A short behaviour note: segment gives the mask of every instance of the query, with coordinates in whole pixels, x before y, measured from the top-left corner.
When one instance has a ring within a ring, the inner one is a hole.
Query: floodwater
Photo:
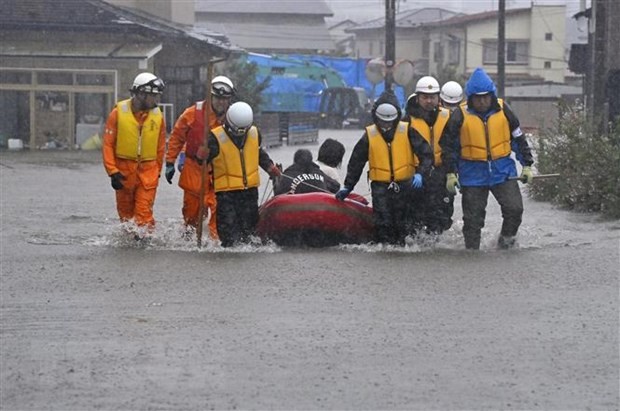
[[[596,215],[574,214],[528,199],[517,248],[506,252],[494,249],[501,221],[495,200],[490,199],[481,251],[465,251],[461,234],[460,195],[456,202],[455,225],[437,244],[410,242],[406,247],[344,246],[325,249],[283,249],[275,245],[252,245],[226,250],[208,242],[202,249],[182,239],[181,190],[162,177],[155,208],[158,226],[151,244],[139,246],[125,237],[116,217],[114,194],[97,152],[39,152],[0,152],[1,255],[0,408],[9,410],[370,409],[619,409],[619,354],[618,350],[620,222],[602,220]],[[321,138],[337,138],[347,145],[346,161],[361,130],[321,131]],[[270,149],[273,160],[289,165],[298,146]],[[368,185],[361,181],[355,191],[368,196]],[[262,186],[260,198],[270,195],[270,186]],[[312,150],[315,156],[319,145],[307,145]]]

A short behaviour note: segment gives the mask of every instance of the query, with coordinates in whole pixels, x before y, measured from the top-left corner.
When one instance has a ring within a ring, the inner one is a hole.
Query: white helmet
[[[216,96],[223,97],[232,97],[234,93],[234,86],[232,82],[228,77],[224,76],[216,76],[211,82],[211,93]]]
[[[393,105],[389,103],[382,103],[376,108],[375,113],[376,117],[380,120],[387,122],[391,122],[397,119],[398,115],[398,109]]]
[[[139,92],[143,92],[153,94],[162,94],[164,90],[165,86],[164,82],[159,78],[153,74],[148,72],[144,72],[137,75],[134,80],[132,87],[130,91],[135,93]]]
[[[440,93],[440,87],[438,81],[434,77],[430,76],[425,76],[420,78],[417,83],[415,89],[415,93],[431,94],[435,94]]]
[[[236,102],[230,106],[226,114],[226,124],[233,133],[237,135],[241,135],[245,133],[253,123],[253,111],[249,104],[242,102]]]
[[[452,104],[456,104],[460,103],[463,99],[463,90],[459,83],[452,81],[448,81],[443,85],[441,89],[440,98],[447,103]]]

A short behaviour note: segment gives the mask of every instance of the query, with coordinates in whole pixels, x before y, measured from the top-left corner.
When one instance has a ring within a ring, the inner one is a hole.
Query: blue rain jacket
[[[510,176],[517,176],[517,172],[515,162],[511,156],[507,156],[496,160],[488,161],[474,161],[459,159],[458,164],[459,181],[462,186],[494,186],[505,182]],[[496,87],[492,80],[483,69],[477,68],[472,74],[465,88],[465,92],[468,99],[473,95],[477,93],[488,92],[493,95],[495,103],[488,112],[481,115],[468,108],[469,112],[477,115],[484,120],[501,109],[496,99]],[[521,157],[513,138],[511,145],[513,152],[518,153],[517,160]],[[518,127],[518,121],[514,115],[513,116],[516,122],[517,129]],[[510,125],[511,133],[514,129],[512,124]]]

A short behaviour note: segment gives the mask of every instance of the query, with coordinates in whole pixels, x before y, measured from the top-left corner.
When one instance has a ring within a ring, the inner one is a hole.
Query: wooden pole
[[[204,208],[204,199],[206,192],[206,184],[208,176],[208,165],[206,159],[201,163],[201,183],[199,197],[199,210],[196,231],[197,243],[197,247],[201,249],[202,243]],[[205,106],[203,107],[204,117],[203,149],[206,153],[208,149],[208,137],[210,133],[209,116],[211,109],[211,82],[213,75],[214,62],[210,61],[207,65],[206,88],[206,95]]]

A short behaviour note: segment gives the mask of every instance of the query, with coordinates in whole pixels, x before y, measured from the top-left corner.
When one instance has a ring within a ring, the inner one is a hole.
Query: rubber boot
[[[464,233],[465,246],[467,250],[468,249],[479,250],[480,246],[481,236],[480,232],[476,233],[472,233],[466,234]]]
[[[516,242],[516,237],[512,236],[506,236],[500,235],[498,239],[498,247],[501,249],[509,249],[513,248]]]

